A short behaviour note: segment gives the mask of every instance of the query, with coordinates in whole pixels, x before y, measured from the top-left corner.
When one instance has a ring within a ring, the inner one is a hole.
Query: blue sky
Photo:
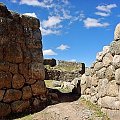
[[[0,0],[0,2],[1,2],[5,3],[8,8],[19,13],[33,16],[39,18],[41,23],[41,27],[40,28],[42,32],[43,38],[42,37],[43,44],[43,48],[44,58],[54,58],[60,60],[83,62],[87,65],[85,66],[90,66],[93,61],[95,60],[97,52],[102,51],[103,46],[109,45],[113,38],[115,26],[120,22],[120,1],[118,0]]]

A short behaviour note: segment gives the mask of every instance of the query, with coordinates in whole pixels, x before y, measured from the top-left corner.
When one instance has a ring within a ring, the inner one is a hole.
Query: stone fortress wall
[[[53,67],[47,66],[45,70],[45,79],[48,80],[52,80],[63,81],[67,81],[72,82],[70,81],[74,80],[74,78],[78,78],[82,76],[83,73],[84,75],[85,69],[85,65],[84,63],[70,62],[58,60],[57,65],[56,65]],[[53,61],[52,58],[51,61]],[[49,61],[48,65],[50,63]],[[46,59],[45,61],[47,61]],[[47,62],[46,63],[47,65]]]
[[[6,6],[1,3],[0,4],[0,117],[5,116],[11,113],[21,112],[30,106],[40,105],[38,104],[46,100],[46,87],[44,82],[45,74],[43,63],[42,45],[41,38],[42,40],[40,29],[39,30],[40,25],[39,20],[36,18],[30,17],[9,11]]]
[[[103,47],[103,51],[98,53],[96,57],[96,60],[91,67],[92,68],[87,68],[85,73],[81,78],[81,91],[82,97],[83,97],[100,106],[101,107],[103,112],[107,113],[107,114],[111,119],[112,120],[120,120],[120,25],[119,23],[116,27],[114,34],[114,41],[108,46]]]

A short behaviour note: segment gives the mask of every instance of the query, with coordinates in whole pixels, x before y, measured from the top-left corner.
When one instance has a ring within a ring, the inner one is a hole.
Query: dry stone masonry
[[[39,105],[36,103],[43,102],[44,99],[45,101],[46,93],[46,89],[44,81],[43,82],[45,75],[43,63],[42,45],[41,38],[41,33],[39,28],[40,26],[39,20],[36,18],[31,17],[23,15],[20,15],[17,13],[9,11],[6,6],[1,3],[0,4],[0,117],[5,116],[11,113],[21,112],[27,108],[32,105]]]
[[[103,47],[103,51],[98,53],[96,57],[96,60],[91,67],[92,68],[87,68],[85,73],[81,78],[81,93],[83,97],[98,105],[102,108],[103,112],[107,113],[107,114],[111,119],[112,120],[120,120],[120,22],[116,27],[114,34],[114,41],[108,46]]]
[[[52,80],[63,81],[67,81],[72,82],[70,81],[74,80],[74,78],[78,78],[81,77],[82,73],[83,75],[85,71],[85,64],[83,63],[70,62],[64,61],[59,60],[57,65],[53,67],[47,66],[46,65],[45,74],[45,79],[48,80]]]

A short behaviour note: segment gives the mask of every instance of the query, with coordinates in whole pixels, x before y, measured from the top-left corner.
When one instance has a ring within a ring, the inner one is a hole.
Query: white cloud
[[[42,2],[39,2],[39,0],[20,0],[20,4],[24,4],[32,6],[39,6],[45,8],[49,8],[53,7],[52,1],[54,0],[42,0]]]
[[[37,18],[37,15],[34,13],[25,13],[22,15],[25,15]]]
[[[61,20],[62,19],[58,16],[50,16],[49,15],[48,20],[41,21],[43,22],[41,23],[44,28],[51,28],[59,24],[60,24]]]
[[[49,55],[49,56],[53,55],[57,55],[57,53],[56,53],[51,49],[47,49],[49,50],[43,50],[43,54],[44,56]]]
[[[60,34],[60,30],[47,29],[45,29],[41,27],[42,28],[40,28],[43,36],[49,35],[53,34],[58,35]]]
[[[103,17],[106,17],[110,15],[110,13],[100,12],[95,12],[95,14]]]
[[[45,35],[43,36],[53,34],[57,35],[60,34],[61,31],[59,30],[64,26],[61,25],[61,21],[62,21],[60,17],[58,16],[50,16],[49,15],[48,20],[43,20],[41,23],[41,27],[42,35]]]
[[[87,28],[96,27],[105,27],[109,26],[109,23],[105,22],[106,23],[101,23],[99,19],[90,18],[86,18],[83,22],[84,22],[84,26]]]
[[[57,47],[57,49],[62,50],[66,50],[70,48],[68,45],[62,45],[64,44],[60,45],[61,46]]]
[[[75,16],[72,17],[70,22],[69,25],[75,22],[76,21],[83,21],[83,20],[85,17],[85,15],[83,11],[79,11],[81,12],[77,11]]]
[[[63,9],[61,10],[63,15],[62,18],[63,19],[71,19],[73,17],[70,15],[70,11],[68,10]]]
[[[113,8],[116,8],[118,6],[115,4],[111,4],[107,5],[100,5],[96,7],[96,9],[102,11],[107,12],[111,12],[112,7]]]

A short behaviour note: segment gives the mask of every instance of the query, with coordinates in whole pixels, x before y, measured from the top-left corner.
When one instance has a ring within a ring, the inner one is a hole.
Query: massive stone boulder
[[[45,74],[43,62],[42,44],[41,39],[42,38],[40,28],[40,24],[38,19],[36,18],[18,14],[18,13],[13,12],[9,11],[5,5],[1,3],[0,4],[0,117],[6,116],[12,112],[21,112],[27,108],[34,105],[34,101],[36,98],[43,102],[43,100],[41,100],[42,96],[46,96],[46,87],[44,82]]]

